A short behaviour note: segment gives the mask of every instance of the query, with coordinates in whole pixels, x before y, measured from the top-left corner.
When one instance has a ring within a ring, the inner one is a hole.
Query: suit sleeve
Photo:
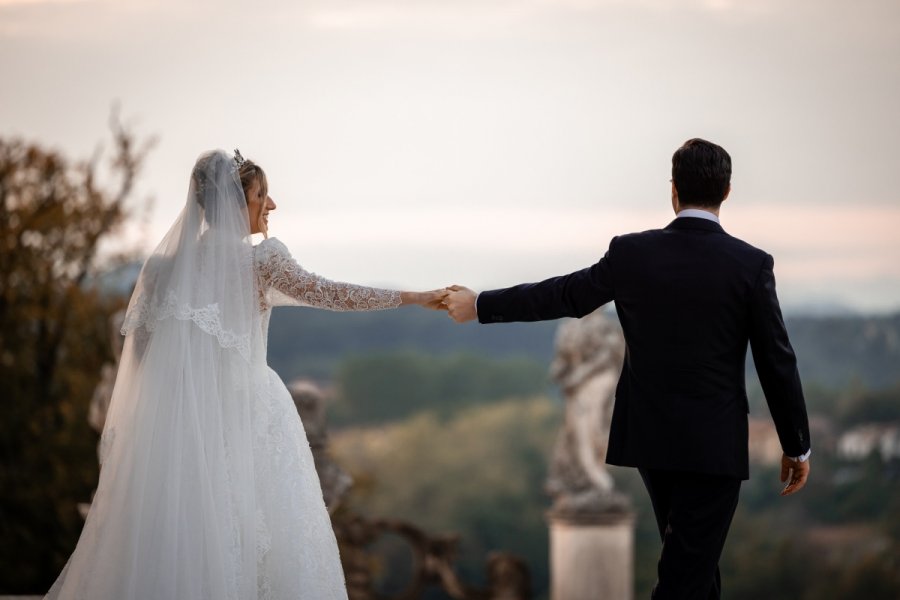
[[[481,323],[520,322],[551,320],[563,317],[583,317],[615,298],[614,294],[609,251],[596,264],[570,274],[551,278],[538,283],[521,284],[513,287],[482,292],[478,297],[477,304],[478,319]]]
[[[789,456],[801,456],[809,450],[810,442],[807,413],[795,355],[787,334],[776,293],[772,256],[767,254],[752,293],[751,304],[750,343],[755,367],[784,452]]]

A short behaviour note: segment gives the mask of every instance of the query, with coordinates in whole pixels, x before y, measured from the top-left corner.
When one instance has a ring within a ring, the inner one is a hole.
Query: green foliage
[[[853,467],[852,481],[844,477],[848,466],[822,451],[814,455],[811,477],[803,491],[789,497],[779,497],[778,491],[782,485],[775,467],[754,469],[749,480],[742,485],[741,499],[721,562],[724,589],[729,598],[747,599],[764,597],[812,599],[900,598],[900,579],[897,575],[900,550],[900,518],[897,514],[900,503],[900,480],[876,457]]]
[[[350,356],[360,356],[384,353],[412,353],[436,356],[466,353],[488,358],[529,358],[543,365],[549,364],[553,354],[553,339],[560,322],[505,324],[501,326],[485,326],[474,323],[459,325],[447,318],[446,313],[405,308],[397,310],[351,313],[292,307],[274,309],[270,327],[268,353],[270,364],[286,381],[298,377],[328,380],[334,376],[339,366]]]
[[[838,423],[842,426],[847,428],[864,423],[900,422],[900,384],[885,389],[869,390],[858,384],[842,393],[837,403],[835,416]]]
[[[871,527],[845,527],[835,533],[854,538],[848,549],[847,542],[815,543],[811,539],[817,528],[809,525],[792,527],[796,532],[786,532],[783,524],[769,516],[750,517],[739,509],[721,563],[724,595],[739,600],[755,600],[759,598],[814,600],[825,598],[836,600],[894,600],[900,596],[900,542],[883,538]]]
[[[494,401],[514,396],[530,396],[546,391],[548,383],[546,368],[532,360],[524,359],[490,360],[468,355],[438,357],[411,353],[363,356],[346,360],[337,371],[336,378],[337,399],[333,414],[334,424],[376,424],[401,419],[426,409],[443,418],[477,402]]]
[[[402,422],[375,428],[343,430],[332,437],[332,451],[338,462],[355,476],[357,483],[350,502],[355,511],[374,517],[393,517],[408,520],[432,533],[458,532],[462,534],[460,565],[465,578],[473,582],[482,581],[486,554],[493,550],[509,551],[523,557],[530,566],[536,591],[547,589],[548,535],[543,513],[549,503],[542,490],[548,458],[562,414],[561,409],[546,397],[528,400],[513,400],[465,409],[448,421],[443,421],[430,414],[420,414]]]
[[[827,387],[814,381],[809,383],[804,382],[804,393],[808,412],[812,415],[823,415],[829,418],[839,430],[844,431],[857,425],[868,423],[888,423],[900,421],[900,383],[894,383],[888,387],[878,388],[869,387],[858,378],[854,378],[841,387]],[[768,419],[769,414],[762,391],[757,380],[750,378],[748,382],[748,393],[752,415]]]
[[[857,379],[870,388],[877,389],[897,384],[900,377],[896,367],[900,362],[900,312],[890,315],[878,316],[814,317],[794,316],[786,321],[792,344],[797,353],[799,369],[804,383],[817,382],[829,388],[842,388]]]
[[[339,313],[307,308],[280,308],[274,310],[269,336],[269,358],[271,366],[286,380],[301,376],[329,380],[346,356],[388,352],[411,352],[435,355],[469,353],[491,358],[524,357],[548,365],[553,355],[554,334],[562,321],[519,323],[485,326],[472,323],[458,326],[440,312],[410,310],[380,311],[364,313]],[[880,389],[897,384],[900,377],[896,365],[900,363],[900,313],[894,315],[866,317],[790,317],[787,322],[805,389],[826,392],[820,396],[827,401],[827,391],[844,388],[856,381],[871,389]],[[765,411],[762,395],[748,352],[748,390],[754,410]]]
[[[113,172],[122,178],[119,187],[111,193],[95,185],[95,163],[72,164],[59,154],[18,140],[0,140],[0,384],[3,412],[0,431],[0,593],[33,593],[46,590],[61,570],[83,527],[76,503],[88,501],[97,480],[96,435],[87,424],[88,406],[103,364],[111,358],[108,316],[121,306],[121,300],[104,298],[88,285],[100,241],[114,230],[125,215],[124,205],[143,155],[134,151],[132,135],[116,126]]]
[[[529,562],[539,594],[547,589],[547,527],[543,514],[549,503],[542,490],[548,455],[564,410],[547,398],[526,401],[507,401],[462,409],[448,418],[422,412],[404,421],[375,427],[345,429],[334,436],[331,446],[338,461],[354,474],[357,483],[351,500],[354,510],[373,516],[390,516],[410,520],[431,532],[459,532],[463,541],[461,563],[466,579],[479,581],[485,553],[493,549],[517,552]],[[853,481],[844,481],[840,476],[848,466],[823,451],[815,455],[813,476],[804,491],[786,499],[778,495],[782,485],[774,467],[754,467],[751,479],[742,485],[741,500],[721,561],[725,594],[730,598],[894,598],[898,597],[897,558],[900,554],[900,479],[891,465],[884,465],[876,457],[857,465]],[[648,495],[635,469],[610,467],[618,487],[631,497],[636,514],[635,587],[636,598],[648,597],[654,582],[661,545]]]

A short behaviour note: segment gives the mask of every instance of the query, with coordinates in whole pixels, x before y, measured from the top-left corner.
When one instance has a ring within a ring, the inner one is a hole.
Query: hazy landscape
[[[332,449],[338,461],[358,479],[351,505],[365,515],[404,517],[434,532],[461,532],[463,540],[462,568],[473,581],[483,577],[483,561],[488,550],[505,549],[527,558],[538,590],[547,590],[547,528],[542,513],[549,505],[543,490],[547,461],[563,411],[547,371],[557,323],[457,326],[443,315],[412,311],[346,314],[299,309],[278,309],[273,317],[269,360],[287,380],[308,376],[331,389]],[[876,316],[792,316],[786,321],[798,356],[813,426],[813,478],[807,490],[792,499],[780,499],[776,465],[764,457],[765,436],[753,435],[756,456],[722,564],[730,598],[893,598],[900,587],[895,563],[900,540],[900,453],[881,455],[877,443],[863,456],[847,456],[840,446],[847,433],[876,426],[897,432],[900,416],[900,314]],[[636,597],[646,597],[653,582],[659,543],[645,491],[634,470],[613,468],[618,484],[630,493],[637,512]],[[748,374],[752,419],[771,430],[768,412],[751,364]],[[799,562],[807,566],[801,574],[791,566]]]

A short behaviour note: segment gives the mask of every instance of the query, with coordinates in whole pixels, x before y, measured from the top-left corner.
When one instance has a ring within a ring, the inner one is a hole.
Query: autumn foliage
[[[44,593],[62,568],[83,526],[76,504],[88,501],[97,479],[96,436],[86,422],[88,406],[103,364],[111,359],[109,315],[121,306],[122,298],[103,294],[94,283],[99,269],[98,248],[126,219],[134,182],[150,144],[137,145],[133,135],[113,119],[113,156],[107,171],[114,184],[111,189],[99,183],[100,158],[74,163],[58,152],[22,140],[0,138],[0,408],[0,593]]]

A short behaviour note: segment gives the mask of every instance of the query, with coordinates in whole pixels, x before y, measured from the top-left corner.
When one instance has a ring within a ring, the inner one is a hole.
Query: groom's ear
[[[730,193],[731,189],[730,183],[728,187],[726,190],[722,200],[723,203],[728,197]]]

